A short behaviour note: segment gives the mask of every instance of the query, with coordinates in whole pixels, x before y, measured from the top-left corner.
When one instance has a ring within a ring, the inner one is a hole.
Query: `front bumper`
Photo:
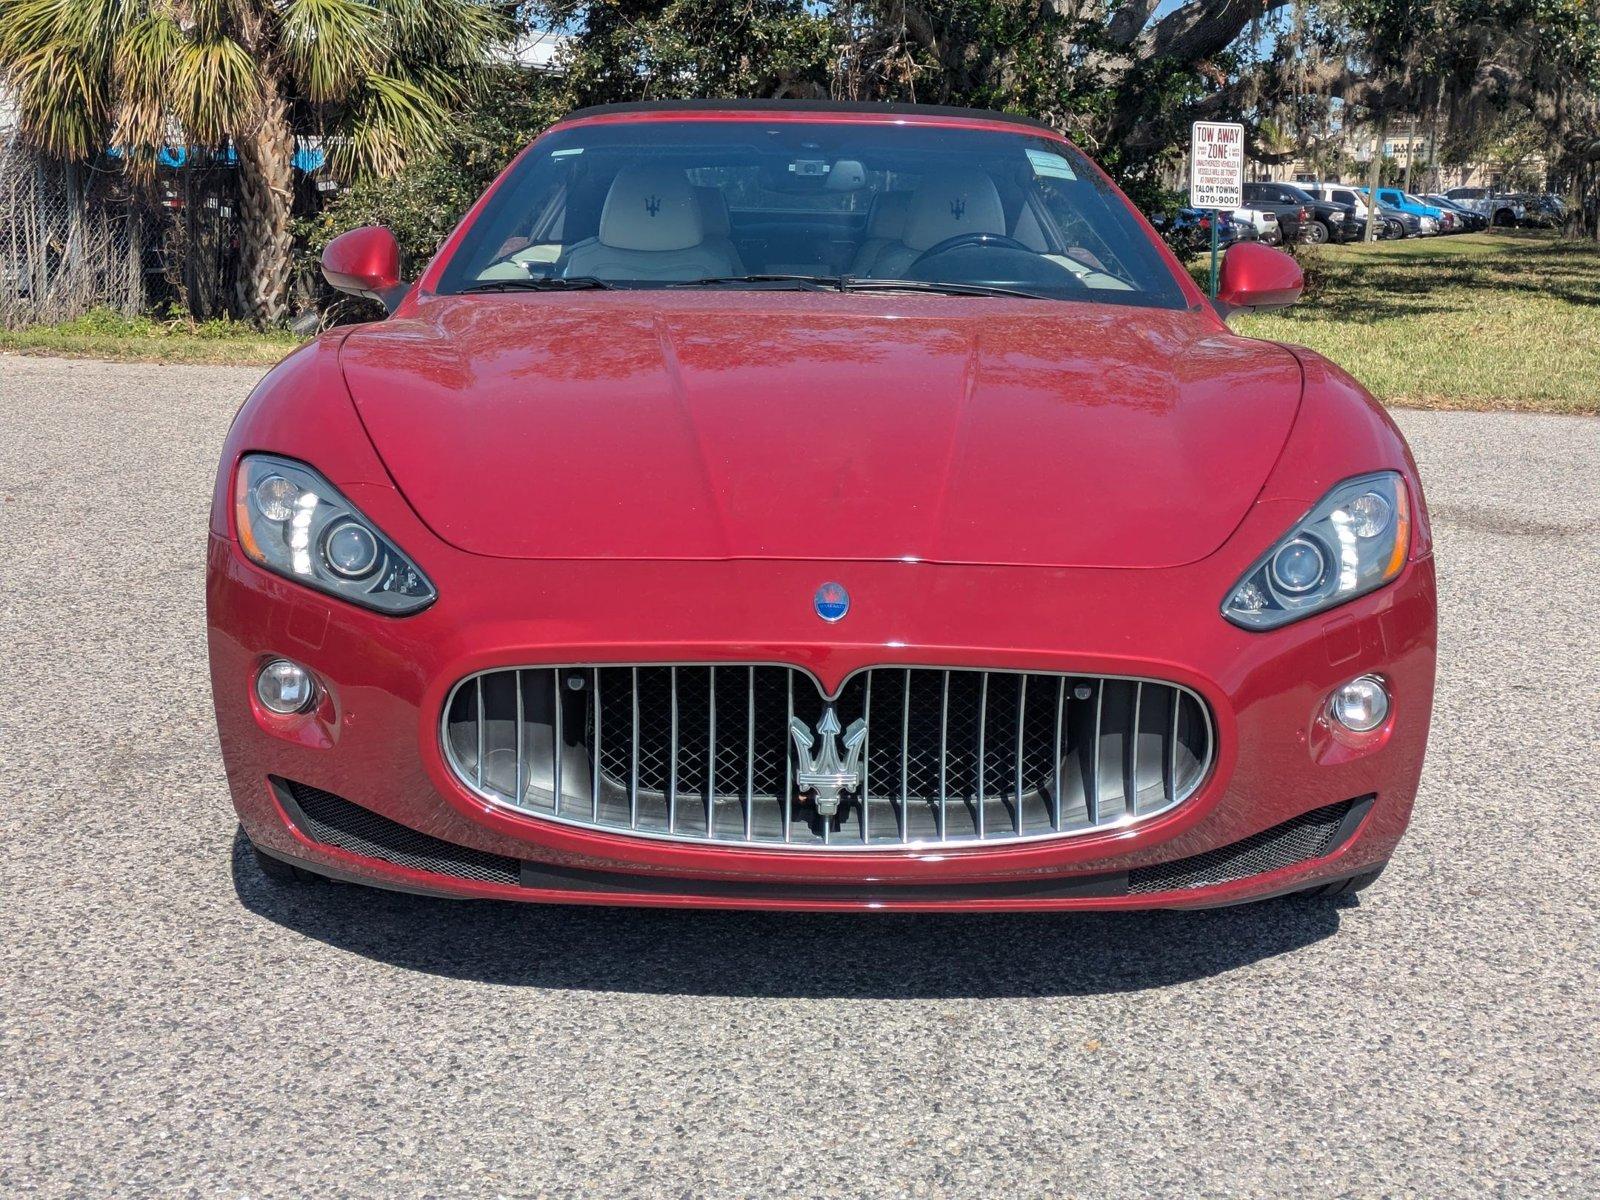
[[[385,528],[408,527],[402,539],[440,585],[439,603],[410,619],[384,618],[294,586],[247,563],[227,539],[213,534],[208,561],[208,617],[214,697],[232,797],[247,835],[264,852],[339,878],[440,895],[566,902],[737,907],[952,909],[1195,907],[1238,902],[1370,872],[1387,861],[1408,820],[1425,750],[1434,678],[1434,577],[1430,558],[1410,563],[1395,584],[1324,615],[1269,634],[1246,633],[1221,620],[1216,605],[1255,549],[1279,535],[1290,510],[1261,504],[1224,549],[1201,563],[1163,570],[1069,570],[892,563],[702,562],[530,562],[476,558],[445,546],[375,491],[355,499]],[[830,686],[867,665],[971,666],[1143,676],[1184,684],[1204,696],[1216,720],[1217,756],[1206,784],[1179,808],[1129,827],[1047,842],[837,853],[675,843],[567,827],[490,806],[455,780],[440,747],[439,712],[454,682],[478,670],[537,662],[792,662]],[[514,867],[465,876],[344,839],[297,804],[292,786],[337,799],[413,834]],[[1390,723],[1358,744],[1335,737],[1322,713],[1330,689],[1369,671],[1384,675],[1395,701]],[[276,718],[255,705],[249,684],[259,663],[280,654],[308,665],[326,689],[316,710],[300,717]],[[1227,854],[1344,804],[1332,833],[1294,860],[1245,855],[1250,874],[1187,873],[1183,864]],[[857,600],[846,623],[827,627],[811,612],[811,594],[822,579],[839,578]]]

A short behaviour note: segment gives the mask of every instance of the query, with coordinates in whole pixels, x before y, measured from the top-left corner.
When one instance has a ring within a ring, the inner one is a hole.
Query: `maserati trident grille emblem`
[[[802,793],[811,792],[819,815],[829,819],[836,814],[846,794],[857,794],[862,784],[861,759],[867,734],[867,723],[864,717],[856,719],[844,733],[844,760],[840,758],[838,740],[841,728],[834,706],[829,704],[816,728],[815,737],[805,721],[797,717],[791,718],[790,733],[796,747],[799,763],[796,779],[797,790]]]

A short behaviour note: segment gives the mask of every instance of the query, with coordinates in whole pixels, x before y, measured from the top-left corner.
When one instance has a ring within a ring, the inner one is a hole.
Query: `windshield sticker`
[[[1078,178],[1067,160],[1058,154],[1042,150],[1028,149],[1026,153],[1037,177],[1062,179],[1074,182]]]

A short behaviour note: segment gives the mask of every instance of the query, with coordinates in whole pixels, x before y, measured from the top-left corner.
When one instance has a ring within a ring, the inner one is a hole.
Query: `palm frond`
[[[186,19],[185,24],[191,27],[197,40],[210,42],[237,31],[236,13],[230,0],[182,0],[182,14]]]
[[[23,135],[32,143],[57,156],[82,159],[103,150],[110,117],[110,62],[113,50],[129,20],[143,13],[143,4],[104,0],[7,0],[0,9],[0,79],[14,91]]]
[[[260,93],[256,62],[243,46],[227,36],[208,40],[183,41],[172,61],[172,74],[167,91],[173,113],[194,139],[216,145],[248,122]]]
[[[139,156],[136,151],[159,146],[164,142],[167,127],[168,89],[174,66],[184,44],[184,33],[175,20],[167,13],[151,13],[128,29],[116,48],[115,69],[117,108],[115,139],[130,155],[129,162],[139,167],[147,156]]]
[[[476,67],[482,62],[486,48],[510,35],[511,29],[504,9],[478,0],[373,0],[374,6],[383,13],[392,30],[396,52],[406,58],[431,60],[441,64]]]
[[[462,104],[471,94],[479,72],[447,67],[432,62],[404,63],[407,77],[443,107],[454,108]]]
[[[346,98],[357,86],[364,75],[387,65],[391,52],[381,14],[363,0],[291,0],[281,10],[280,27],[281,43],[295,78],[309,100],[325,103]]]
[[[21,130],[27,140],[53,156],[81,160],[98,153],[104,146],[109,116],[104,91],[93,64],[60,45],[49,45],[14,61],[8,75],[15,90]]]
[[[345,112],[340,136],[334,139],[329,156],[334,171],[344,178],[391,174],[400,169],[409,155],[438,148],[450,116],[448,108],[412,80],[390,75],[371,75],[364,80],[354,104]]]

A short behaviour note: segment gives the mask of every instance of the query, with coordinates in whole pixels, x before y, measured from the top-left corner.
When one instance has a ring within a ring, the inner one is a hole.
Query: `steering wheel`
[[[924,250],[906,269],[910,271],[921,265],[927,259],[960,247],[969,246],[993,246],[1032,253],[1031,249],[1014,238],[1005,235],[985,232],[972,232],[955,235],[945,239]]]

